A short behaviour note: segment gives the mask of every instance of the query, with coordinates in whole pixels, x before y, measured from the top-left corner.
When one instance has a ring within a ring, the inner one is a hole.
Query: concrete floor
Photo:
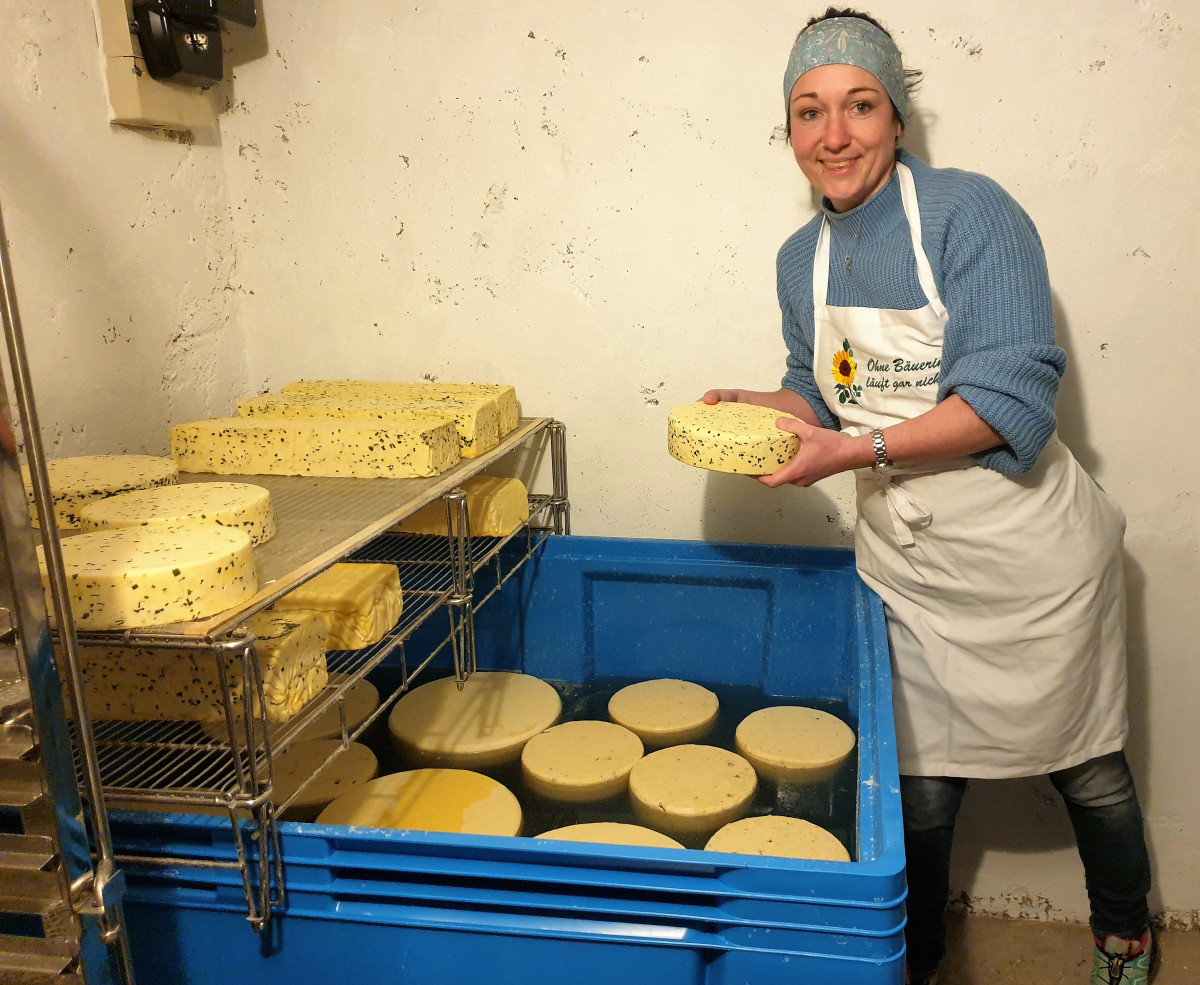
[[[1088,929],[1079,925],[967,915],[960,912],[948,916],[949,954],[939,972],[939,985],[1027,985],[1086,985],[1091,970],[1092,942]],[[1155,985],[1200,985],[1200,931],[1167,931],[1160,936],[1162,962]]]

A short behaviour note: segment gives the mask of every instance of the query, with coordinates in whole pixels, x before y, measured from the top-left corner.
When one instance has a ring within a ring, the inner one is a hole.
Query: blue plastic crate
[[[332,980],[559,983],[641,982],[718,984],[783,982],[896,983],[903,981],[903,855],[886,633],[880,601],[859,581],[850,552],[785,547],[570,537],[554,539],[476,615],[480,667],[520,670],[555,681],[671,676],[712,683],[758,686],[771,697],[837,702],[859,729],[854,862],[830,863],[687,851],[282,823],[281,827],[289,906],[260,941],[245,927],[241,879],[233,869],[131,870],[127,910],[139,982],[298,982]],[[121,815],[113,827],[123,851],[235,857],[226,822],[206,817]]]

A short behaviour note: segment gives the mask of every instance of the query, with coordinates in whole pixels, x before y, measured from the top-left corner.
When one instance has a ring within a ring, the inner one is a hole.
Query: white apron
[[[1127,730],[1122,553],[1124,515],[1084,471],[1055,434],[1027,475],[1005,475],[964,459],[880,475],[869,469],[857,470],[856,558],[859,574],[884,600],[892,655],[900,773],[994,778],[1044,774],[1122,748]],[[922,244],[919,210],[911,172],[896,163],[920,283],[930,303],[912,311],[827,306],[830,224],[822,224],[813,270],[815,376],[824,399],[848,432],[859,434],[917,416],[935,407],[946,315]]]

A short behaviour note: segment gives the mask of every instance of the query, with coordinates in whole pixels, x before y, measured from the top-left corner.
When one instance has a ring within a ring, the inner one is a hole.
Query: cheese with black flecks
[[[171,459],[144,455],[93,455],[51,460],[47,462],[46,471],[58,527],[62,530],[75,530],[81,527],[81,509],[89,503],[125,492],[176,484],[179,470]],[[34,500],[32,482],[27,465],[22,467],[26,494],[35,528],[39,526]]]
[[[351,650],[373,645],[395,626],[403,611],[403,595],[397,567],[391,564],[377,563],[338,563],[296,588],[275,603],[276,612],[309,611],[318,613],[325,619],[328,629],[328,649],[333,650]]]
[[[460,485],[466,495],[469,528],[472,536],[502,537],[512,533],[529,519],[528,491],[520,479],[477,475],[463,481]],[[439,499],[429,504],[401,522],[397,529],[407,533],[447,535],[447,511],[445,501]],[[457,534],[458,523],[457,512],[453,512],[452,530]]]
[[[643,824],[657,830],[676,835],[711,834],[724,825],[745,815],[757,790],[757,777],[751,764],[739,755],[714,746],[689,744],[669,747],[648,754],[633,767],[629,779],[629,787],[634,813]]]
[[[773,473],[793,458],[799,447],[799,437],[777,427],[776,420],[793,416],[773,409],[745,403],[721,402],[713,405],[697,402],[676,406],[669,412],[667,445],[670,454],[683,463],[710,470],[731,473],[762,475]]]
[[[237,407],[237,416],[263,418],[304,418],[391,422],[449,418],[454,421],[462,458],[473,458],[497,446],[500,438],[499,413],[495,401],[484,399],[438,400],[406,399],[381,396],[338,395],[320,396],[291,393],[269,393],[240,401]]]
[[[735,740],[737,751],[754,765],[759,774],[780,783],[817,783],[831,778],[854,749],[856,742],[855,733],[849,726],[830,713],[802,706],[780,705],[760,709],[747,715],[737,726]]]
[[[717,722],[720,702],[714,692],[698,684],[683,680],[667,678],[639,682],[625,686],[610,696],[607,709],[611,720],[636,734],[648,748],[658,748],[681,743],[693,743],[705,737]]]
[[[212,482],[176,485],[119,494],[84,506],[80,513],[82,529],[86,532],[99,529],[172,525],[188,526],[210,524],[245,530],[255,547],[275,536],[275,525],[269,492],[261,486],[246,483]]]
[[[250,537],[243,531],[214,525],[191,527],[172,526],[124,528],[83,533],[61,540],[61,552],[67,579],[68,598],[78,631],[142,628],[191,621],[213,616],[250,599],[258,591]],[[43,548],[38,547],[43,583],[48,588]]]
[[[746,818],[731,822],[717,831],[705,845],[705,850],[710,851],[828,861],[850,861],[849,854],[844,846],[833,834],[813,823],[787,816],[765,815]]]
[[[519,418],[519,406],[514,386],[503,384],[447,382],[394,382],[355,380],[301,380],[284,385],[281,389],[286,393],[307,394],[321,396],[336,396],[353,395],[441,401],[454,401],[466,398],[485,399],[494,402],[499,416],[501,436],[516,428]]]
[[[369,422],[239,417],[196,421],[171,428],[172,456],[181,471],[226,474],[268,474],[324,476],[415,478],[439,474],[460,461],[458,437],[453,420],[425,418],[417,421]]]
[[[239,714],[245,692],[243,659],[240,651],[213,653],[193,649],[85,646],[80,648],[86,705],[92,717],[103,721],[180,720],[224,724],[225,718],[219,662],[224,662],[234,712]],[[262,683],[266,718],[273,722],[286,722],[320,692],[328,678],[325,656],[325,627],[322,619],[312,614],[280,614],[258,613],[246,622],[251,633],[255,634],[254,657]],[[224,729],[212,733],[215,737],[228,738]],[[259,715],[257,698],[252,703],[253,714]],[[235,722],[239,739],[242,728]]]

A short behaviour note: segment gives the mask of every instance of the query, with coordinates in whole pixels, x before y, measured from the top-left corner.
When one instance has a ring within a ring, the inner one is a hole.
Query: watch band
[[[871,468],[877,472],[882,471],[891,466],[892,462],[888,459],[885,439],[881,428],[875,428],[870,431],[875,458]]]

